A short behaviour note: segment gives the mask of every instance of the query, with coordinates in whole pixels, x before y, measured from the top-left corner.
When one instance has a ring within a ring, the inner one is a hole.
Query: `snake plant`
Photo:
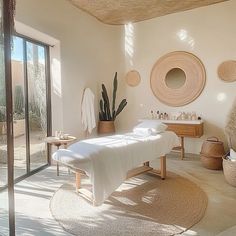
[[[118,85],[117,75],[117,71],[114,76],[113,85],[112,106],[110,108],[110,103],[108,95],[107,90],[104,84],[102,84],[102,90],[101,95],[102,93],[102,97],[100,100],[100,105],[99,120],[102,121],[114,121],[116,118],[121,112],[125,107],[127,104],[127,103],[126,99],[123,99],[120,103],[117,109],[116,108],[116,97]]]

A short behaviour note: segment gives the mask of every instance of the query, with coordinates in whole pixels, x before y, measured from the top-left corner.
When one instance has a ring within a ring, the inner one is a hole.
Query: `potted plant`
[[[25,134],[25,122],[24,105],[24,98],[22,86],[18,85],[15,87],[14,96],[14,112],[13,116],[14,122],[13,126],[14,130],[14,137],[17,137]]]
[[[116,118],[121,112],[125,107],[127,103],[126,99],[123,99],[120,103],[117,109],[115,104],[116,102],[116,95],[118,86],[117,73],[116,71],[114,78],[113,83],[112,109],[110,109],[110,103],[108,95],[107,90],[104,84],[102,84],[102,90],[101,95],[102,93],[102,97],[100,100],[99,122],[98,125],[98,132],[99,134],[103,134],[114,133],[115,131],[115,127],[114,122]]]

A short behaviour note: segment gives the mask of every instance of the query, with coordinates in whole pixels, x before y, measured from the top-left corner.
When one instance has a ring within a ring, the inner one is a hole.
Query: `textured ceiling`
[[[74,5],[92,15],[104,23],[117,25],[121,24],[125,24],[131,22],[136,22],[145,20],[169,14],[196,8],[198,7],[205,6],[221,2],[227,1],[229,0],[68,0]]]

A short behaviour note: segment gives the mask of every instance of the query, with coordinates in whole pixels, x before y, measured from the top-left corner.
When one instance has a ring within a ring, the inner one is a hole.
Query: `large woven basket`
[[[227,155],[226,154],[223,158],[223,169],[225,178],[228,183],[233,186],[236,187],[236,162],[230,161],[232,160],[227,159]]]
[[[209,137],[204,142],[201,149],[201,161],[204,167],[209,169],[216,170],[221,170],[222,168],[222,158],[225,154],[223,143],[216,137]]]

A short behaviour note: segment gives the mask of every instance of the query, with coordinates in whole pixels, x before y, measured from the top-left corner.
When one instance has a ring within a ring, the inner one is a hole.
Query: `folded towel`
[[[133,132],[136,133],[136,132],[140,133],[149,134],[151,130],[151,134],[157,134],[163,132],[167,129],[167,125],[157,120],[145,120],[139,124],[138,125],[134,127]]]
[[[152,135],[152,130],[148,128],[140,128],[138,127],[133,129],[133,133],[138,134],[136,135],[147,136]]]

